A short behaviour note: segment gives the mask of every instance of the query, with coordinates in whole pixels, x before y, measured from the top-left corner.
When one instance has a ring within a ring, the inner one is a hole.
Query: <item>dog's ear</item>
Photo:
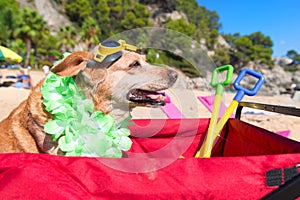
[[[82,70],[86,67],[87,63],[92,60],[94,55],[92,53],[86,52],[75,52],[69,55],[65,58],[58,64],[54,66],[51,70],[52,72],[57,74],[61,76],[72,76],[76,75]]]

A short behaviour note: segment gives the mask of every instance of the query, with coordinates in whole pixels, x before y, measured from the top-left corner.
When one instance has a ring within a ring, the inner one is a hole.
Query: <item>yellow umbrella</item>
[[[20,63],[22,61],[22,57],[18,55],[18,54],[11,50],[5,47],[1,46],[0,47],[0,60],[3,61],[10,61]]]

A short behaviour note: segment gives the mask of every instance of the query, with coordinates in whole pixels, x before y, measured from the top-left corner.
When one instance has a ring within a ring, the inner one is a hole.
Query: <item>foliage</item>
[[[81,35],[83,40],[84,40],[87,47],[89,50],[92,46],[93,48],[93,44],[98,44],[99,42],[98,33],[99,35],[100,30],[99,26],[97,24],[96,20],[91,17],[88,17],[83,23],[82,27],[81,28]]]
[[[289,50],[287,53],[287,57],[293,60],[293,62],[295,65],[299,65],[300,63],[300,54],[296,53],[298,52],[294,50]]]
[[[237,33],[232,35],[230,34],[224,35],[225,40],[230,44],[232,48],[230,50],[230,63],[234,65],[236,66],[234,67],[240,68],[244,66],[250,61],[255,61],[261,63],[268,64],[269,66],[273,66],[272,57],[272,49],[273,43],[270,38],[269,36],[265,36],[260,32],[256,32],[249,35],[241,36]]]
[[[35,11],[27,7],[23,8],[20,13],[20,18],[23,20],[18,20],[16,24],[16,28],[14,30],[14,35],[16,38],[20,38],[25,42],[26,46],[26,56],[24,64],[26,66],[30,65],[29,64],[32,46],[34,50],[34,54],[36,55],[38,46],[40,41],[43,37],[43,34],[46,29],[46,23],[40,15]]]
[[[96,22],[99,28],[100,27],[101,27],[100,31],[98,34],[98,38],[101,38],[103,34],[104,35],[109,35],[110,31],[110,24],[109,26],[110,18],[110,12],[111,10],[108,4],[107,0],[97,0],[99,1],[94,1],[92,4],[95,6],[92,6],[92,16],[93,18]]]
[[[59,48],[64,52],[72,51],[70,50],[75,46],[76,42],[76,31],[70,26],[63,26],[65,27],[60,27],[60,29],[58,33],[59,42]]]
[[[297,59],[297,58],[299,55],[296,50],[289,50],[287,53],[287,57],[294,60]]]
[[[239,33],[222,35],[231,47],[227,48],[217,45],[221,25],[219,16],[217,12],[208,10],[203,6],[198,5],[197,0],[166,0],[162,1],[156,0],[51,0],[51,2],[61,8],[61,12],[69,17],[73,24],[68,26],[60,27],[59,31],[55,33],[49,30],[45,22],[39,14],[29,8],[20,9],[16,0],[8,0],[4,1],[0,1],[0,26],[1,30],[0,37],[0,44],[10,47],[25,57],[25,65],[33,65],[33,62],[51,62],[57,59],[62,52],[74,50],[75,45],[81,42],[85,42],[86,50],[90,50],[101,41],[105,40],[114,34],[130,29],[153,26],[150,22],[150,12],[146,7],[153,4],[163,12],[182,11],[186,16],[176,20],[169,19],[162,25],[166,28],[180,32],[199,42],[205,41],[205,45],[208,50],[214,51],[213,59],[217,65],[221,65],[230,63],[238,68],[244,66],[250,61],[254,61],[257,63],[264,63],[270,66],[274,65],[271,59],[273,42],[270,37],[258,32],[247,35],[240,35]],[[191,61],[185,61],[177,56],[166,52],[154,51],[153,56],[158,52],[160,56],[157,60],[154,56],[152,61],[173,65],[183,70],[190,76],[198,76],[199,72],[195,71]],[[300,63],[299,53],[291,51],[286,55],[294,60],[295,64]],[[137,38],[137,43],[146,43],[148,38]],[[191,44],[186,44],[186,47],[180,47],[183,52],[190,48]],[[180,44],[181,38],[175,38]],[[144,53],[151,55],[151,50]],[[34,55],[34,59],[30,59],[30,55]]]
[[[299,70],[297,66],[293,65],[294,66],[284,66],[284,71],[289,72],[295,72]]]
[[[0,16],[0,31],[1,29],[0,36],[0,44],[7,46],[9,46],[8,40],[12,39],[13,37],[13,30],[15,29],[18,18],[17,14],[18,12],[18,3],[14,0],[8,0],[6,1],[0,1],[0,11],[1,9]]]
[[[194,25],[196,30],[193,36],[196,40],[200,41],[202,38],[206,40],[207,45],[209,49],[213,49],[216,42],[216,40],[219,34],[218,35],[218,30],[221,26],[219,22],[219,18],[218,14],[214,11],[208,11],[205,7],[197,5],[197,1],[193,0],[188,1],[184,0],[176,0],[176,3],[179,9],[183,11],[187,16],[190,23]]]
[[[235,40],[236,40],[240,37],[241,37],[239,33],[236,33],[232,34],[222,34],[222,36],[230,46],[233,46]]]
[[[51,65],[50,63],[60,57],[61,53],[60,49],[59,51],[59,47],[60,41],[59,43],[58,38],[52,35],[49,30],[45,30],[43,34],[43,36],[40,42],[40,44],[37,51],[40,62],[39,66],[42,66],[47,63],[47,65]]]
[[[225,48],[220,48],[215,50],[215,54],[212,56],[212,60],[213,59],[217,66],[222,66],[230,63],[230,58],[229,51]]]
[[[195,32],[195,28],[193,24],[190,24],[186,22],[183,18],[181,18],[177,20],[173,20],[169,19],[165,25],[166,28],[174,30],[180,32],[189,36],[192,36]]]
[[[65,7],[68,16],[69,16],[72,21],[75,21],[79,24],[77,25],[82,25],[85,19],[89,17],[91,15],[92,11],[92,7],[89,1],[87,0],[67,0],[67,4],[66,2]]]
[[[126,29],[130,29],[142,27],[149,26],[150,24],[148,19],[150,15],[145,6],[142,5],[138,3],[134,5],[133,9],[129,10],[126,14],[124,18],[121,22],[122,28],[126,30]]]
[[[150,26],[149,18],[150,14],[145,5],[140,4],[138,1],[132,0],[98,0],[100,1],[92,0],[91,1],[85,0],[68,0],[65,6],[67,15],[69,16],[70,20],[76,24],[81,27],[84,23],[85,19],[89,18],[91,16],[95,20],[97,27],[101,27],[101,30],[99,31],[98,38],[104,40],[113,34],[118,33],[125,30],[142,27]]]

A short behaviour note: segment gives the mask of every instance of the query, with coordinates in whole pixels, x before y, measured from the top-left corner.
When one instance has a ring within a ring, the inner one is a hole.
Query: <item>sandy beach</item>
[[[289,116],[268,112],[261,111],[252,109],[244,108],[241,120],[245,121],[254,125],[264,128],[273,132],[290,130],[290,134],[289,138],[300,141],[300,135],[297,130],[300,130],[300,119],[297,117]],[[213,95],[213,92],[202,92],[199,90],[183,90],[174,88],[167,91],[168,95],[170,96],[171,100],[182,113],[185,118],[211,118],[211,112],[196,98],[199,96],[208,96]],[[26,89],[20,89],[9,87],[0,87],[0,106],[1,110],[0,115],[0,120],[4,118],[24,100],[28,97],[30,90]],[[300,108],[300,102],[291,99],[289,95],[282,95],[280,96],[260,96],[250,97],[246,96],[242,101],[259,102],[257,103],[271,104],[296,107]],[[132,111],[133,118],[167,118],[166,114],[159,108],[137,108]],[[44,77],[43,71],[31,71],[30,74],[35,85]],[[228,106],[232,100],[235,94],[233,93],[225,93],[223,100],[224,104]],[[16,75],[17,70],[0,69],[0,73],[5,77],[7,75]]]

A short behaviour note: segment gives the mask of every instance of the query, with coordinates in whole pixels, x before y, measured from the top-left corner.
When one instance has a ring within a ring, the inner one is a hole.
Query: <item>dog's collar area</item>
[[[53,115],[53,119],[47,122],[44,126],[44,131],[52,136],[53,140],[57,142],[60,150],[68,156],[81,156],[104,157],[109,157],[118,158],[122,157],[122,152],[130,149],[132,143],[129,137],[130,133],[128,127],[130,124],[130,116],[123,121],[115,125],[115,120],[110,116],[105,114],[100,111],[94,109],[94,105],[92,100],[86,98],[79,90],[72,76],[62,77],[50,72],[43,83],[41,90],[43,98],[43,103],[47,112]]]
[[[117,60],[122,56],[122,52],[120,51],[125,50],[136,51],[137,49],[137,47],[133,45],[127,44],[125,40],[113,41],[115,40],[108,40],[99,44],[99,46],[96,54],[94,57],[94,61],[95,61],[102,64],[115,62]]]

